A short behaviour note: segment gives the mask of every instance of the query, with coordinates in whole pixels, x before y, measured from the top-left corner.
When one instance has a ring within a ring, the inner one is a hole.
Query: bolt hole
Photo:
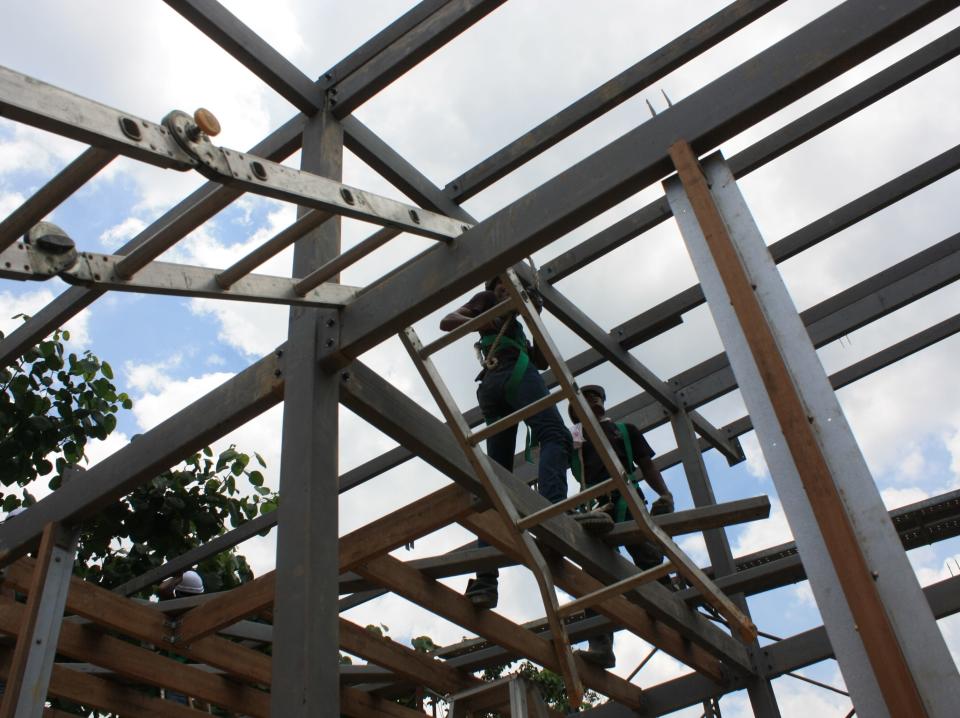
[[[351,191],[345,187],[341,187],[340,192],[341,196],[346,203],[350,205],[355,205],[355,199]]]
[[[121,129],[125,136],[135,141],[140,141],[142,138],[142,134],[139,126],[137,122],[131,118],[127,117],[121,117],[119,121]]]
[[[250,163],[250,168],[253,173],[259,180],[263,181],[267,179],[267,173],[266,169],[263,164],[258,161],[254,161]]]
[[[420,218],[418,212],[414,209],[410,209],[409,214],[412,221],[417,224],[420,224]]]

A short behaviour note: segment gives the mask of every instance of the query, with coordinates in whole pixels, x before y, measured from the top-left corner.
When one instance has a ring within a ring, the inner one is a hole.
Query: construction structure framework
[[[0,116],[84,142],[90,147],[0,223],[0,279],[41,281],[57,275],[73,285],[0,343],[4,366],[110,290],[290,305],[288,340],[274,351],[0,527],[3,584],[25,595],[26,603],[0,599],[0,633],[16,638],[0,662],[6,685],[0,718],[44,715],[46,697],[64,697],[122,716],[200,716],[202,712],[137,690],[145,684],[188,695],[233,714],[255,716],[422,716],[390,699],[411,685],[454,698],[458,710],[545,713],[520,681],[481,686],[476,671],[520,657],[562,673],[545,621],[522,626],[493,611],[480,611],[438,579],[523,562],[523,554],[448,427],[361,361],[360,356],[490,278],[511,269],[538,287],[548,311],[590,347],[565,361],[572,377],[608,362],[637,385],[638,394],[608,410],[644,430],[670,423],[677,447],[657,458],[658,467],[682,465],[696,508],[655,519],[664,534],[702,532],[710,559],[707,584],[671,591],[657,583],[641,583],[618,547],[647,535],[641,522],[623,525],[600,541],[562,513],[529,528],[559,589],[590,603],[596,613],[573,612],[564,627],[573,642],[611,629],[628,631],[689,666],[691,673],[658,685],[642,686],[577,659],[574,670],[585,686],[609,699],[587,712],[599,718],[664,715],[697,704],[713,716],[720,697],[745,688],[756,716],[780,716],[772,680],[835,655],[858,716],[951,716],[960,704],[960,677],[935,620],[960,611],[960,577],[921,588],[905,550],[960,535],[960,497],[954,492],[888,513],[833,392],[957,333],[957,315],[827,377],[815,350],[960,278],[960,235],[954,235],[798,314],[776,266],[960,168],[960,145],[934,157],[769,246],[763,241],[736,181],[960,54],[960,28],[952,30],[726,159],[717,147],[960,6],[951,0],[848,0],[484,219],[470,216],[462,203],[786,1],[737,0],[440,188],[351,114],[356,108],[503,4],[503,0],[423,0],[314,82],[215,0],[165,1],[296,108],[297,114],[246,153],[215,146],[216,119],[174,111],[158,124],[0,67]],[[278,403],[284,407],[279,508],[111,592],[70,576],[78,522]],[[87,252],[40,221],[120,155],[166,169],[199,172],[210,180],[112,255]],[[674,217],[700,282],[611,329],[602,328],[556,288],[559,281]],[[247,192],[297,204],[297,221],[229,268],[213,269],[157,261],[157,257]],[[737,438],[755,429],[797,543],[735,557],[722,527],[768,516],[765,496],[718,504],[701,453],[715,448],[732,464],[744,459]],[[125,597],[277,525],[277,569],[227,593],[163,605],[177,617]],[[764,645],[714,619],[705,600],[717,588],[747,616],[746,597],[808,578],[825,626]],[[338,496],[415,456],[451,478],[451,485],[341,537],[333,517]],[[426,655],[364,630],[340,613],[385,592],[395,593],[480,637]],[[664,380],[630,351],[675,327],[706,302],[721,333],[725,352]],[[435,245],[366,287],[342,286],[339,272],[404,232],[430,238]],[[338,472],[338,409],[341,404],[401,445],[340,476]],[[663,196],[536,269],[522,261],[618,203],[660,182]],[[490,545],[404,563],[389,552],[456,522]],[[513,473],[492,465],[499,488],[522,518],[547,509],[526,465]],[[404,204],[342,183],[343,149],[349,149],[410,199]],[[749,414],[725,426],[714,427],[696,408],[739,388]],[[377,224],[369,238],[342,252],[339,216]],[[295,253],[290,277],[257,275],[256,266],[291,245]],[[272,656],[253,650],[235,638],[272,643]],[[339,665],[340,649],[369,662],[355,667]],[[463,415],[471,428],[484,421],[475,408]],[[565,372],[549,372],[547,386],[563,385]],[[300,169],[281,163],[302,149]]]

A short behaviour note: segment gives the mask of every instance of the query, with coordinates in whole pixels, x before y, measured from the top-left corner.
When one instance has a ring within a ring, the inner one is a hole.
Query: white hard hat
[[[180,581],[174,589],[176,593],[201,594],[204,592],[204,585],[201,577],[196,571],[188,570],[183,575]]]

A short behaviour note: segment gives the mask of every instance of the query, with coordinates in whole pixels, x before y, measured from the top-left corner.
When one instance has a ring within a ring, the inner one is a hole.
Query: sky
[[[605,0],[587,5],[570,0],[515,0],[501,7],[357,110],[356,116],[440,187],[523,133],[722,7],[723,1]],[[0,29],[0,64],[137,116],[158,122],[171,109],[210,108],[224,127],[215,143],[243,151],[295,114],[295,109],[163,3],[37,0],[7,5]],[[118,385],[135,399],[113,436],[90,450],[91,466],[275,348],[286,338],[284,307],[110,292],[68,323],[73,350],[90,349],[115,367]],[[766,240],[771,243],[956,144],[960,119],[960,64],[953,60],[738,182]],[[901,506],[960,487],[960,389],[952,377],[957,339],[949,339],[837,393],[888,508]],[[658,111],[687,95],[839,3],[831,0],[792,0],[465,203],[468,211],[480,220],[651,117],[646,100]],[[798,309],[803,310],[960,230],[955,204],[960,178],[950,176],[779,266]],[[694,284],[697,278],[672,220],[629,243],[556,285],[607,330]],[[231,0],[223,4],[310,77],[317,77],[413,4],[394,0],[333,2]],[[50,217],[85,250],[111,253],[203,182],[198,174],[166,171],[118,158]],[[226,267],[293,221],[294,206],[246,195],[170,249],[163,260],[213,267]],[[7,215],[85,148],[73,141],[0,119],[0,217]],[[790,540],[790,530],[752,432],[743,438],[749,461],[731,468],[713,450],[704,455],[719,501],[767,494],[773,506],[770,519],[728,530],[735,556]],[[949,286],[818,351],[830,373],[954,314],[959,289]],[[340,496],[341,535],[445,485],[449,480],[416,459]],[[960,24],[956,10],[721,146],[727,157]],[[708,311],[703,306],[685,315],[682,325],[632,350],[636,357],[666,379],[723,349]],[[355,623],[386,623],[397,640],[428,633],[439,645],[458,641],[465,631],[398,598],[384,598],[348,612]],[[805,581],[749,600],[760,629],[784,637],[823,623]],[[273,486],[279,477],[281,412],[278,406],[216,443],[263,454]],[[783,715],[846,715],[849,699],[785,676],[774,683]],[[361,359],[435,415],[440,415],[397,340],[368,351]],[[66,287],[56,280],[40,283],[0,282],[0,329],[8,333],[18,322],[13,315],[36,312]],[[403,235],[342,274],[343,283],[362,287],[430,246],[432,241]],[[393,447],[393,442],[345,410],[341,410],[341,473]],[[662,194],[655,184],[533,255],[540,265]],[[472,348],[461,342],[436,358],[462,410],[475,406]],[[501,612],[518,622],[543,613],[532,579],[511,568],[501,577]],[[960,544],[953,540],[908,554],[922,586],[960,572]],[[471,539],[453,526],[394,553],[403,560],[442,553]],[[344,182],[397,200],[405,197],[347,152]],[[611,405],[637,392],[617,371],[600,367],[582,379],[605,384]],[[686,672],[686,668],[659,653],[636,678],[645,687]],[[618,674],[630,673],[649,649],[641,640],[623,635],[617,639]],[[743,403],[735,392],[700,409],[717,426],[743,415]],[[273,568],[274,535],[241,546],[259,575]],[[567,357],[586,346],[549,316],[547,324]],[[664,474],[681,510],[692,506],[681,469]],[[835,661],[802,671],[835,686],[844,685]],[[725,716],[751,715],[746,695],[735,694],[720,701]],[[438,320],[455,302],[414,325],[425,341],[439,335]],[[940,623],[955,658],[960,657],[960,621],[948,618]],[[345,219],[344,249],[369,235],[371,227]],[[291,254],[287,251],[260,267],[263,273],[289,275]],[[668,428],[648,433],[653,448],[662,453],[675,447]],[[708,562],[701,539],[687,536],[680,545],[702,564]],[[461,590],[465,577],[447,583]],[[700,715],[695,707],[677,715]]]

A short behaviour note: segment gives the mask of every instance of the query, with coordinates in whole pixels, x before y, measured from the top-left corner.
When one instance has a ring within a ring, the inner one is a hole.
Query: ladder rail
[[[651,518],[636,490],[627,479],[626,473],[606,435],[580,391],[579,387],[544,325],[538,313],[531,305],[528,293],[513,269],[509,269],[502,275],[505,286],[551,368],[557,381],[579,417],[592,445],[596,447],[606,469],[626,503],[631,515],[643,534],[659,546],[678,572],[700,591],[705,600],[717,609],[745,642],[752,642],[756,636],[756,628],[752,621],[727,597]]]
[[[413,328],[409,326],[400,333],[400,339],[436,401],[494,507],[504,520],[516,545],[535,578],[543,600],[546,614],[552,633],[552,643],[572,705],[579,705],[584,689],[575,662],[567,633],[557,613],[559,606],[555,585],[547,563],[531,535],[517,527],[520,517],[508,494],[496,479],[489,458],[470,441],[470,429],[459,410],[453,397],[430,359],[423,356],[423,346]]]

